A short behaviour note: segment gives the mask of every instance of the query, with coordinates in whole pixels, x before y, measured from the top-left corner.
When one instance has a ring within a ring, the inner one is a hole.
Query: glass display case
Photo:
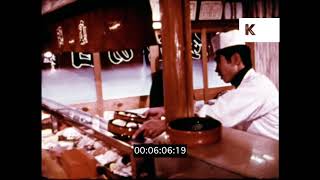
[[[43,98],[42,103],[42,108],[44,116],[42,122],[43,126],[42,137],[42,149],[43,153],[55,154],[65,172],[67,178],[96,178],[99,176],[104,175],[112,179],[115,178],[133,178],[154,177],[155,173],[153,159],[135,158],[133,156],[133,144],[142,142],[133,141],[128,139],[122,139],[117,135],[108,131],[108,120],[72,107],[66,106],[51,100]],[[90,166],[92,170],[86,166],[86,173],[81,173],[75,169],[82,167],[80,163],[76,161],[80,155],[92,160],[93,165]],[[48,167],[48,162],[43,158],[44,167]],[[50,172],[45,172],[42,176],[50,176]],[[55,174],[57,178],[64,173],[59,174]],[[69,153],[74,155],[72,156],[64,155]],[[75,153],[80,150],[83,153]],[[73,157],[73,163],[69,158]],[[57,153],[63,155],[56,155]]]

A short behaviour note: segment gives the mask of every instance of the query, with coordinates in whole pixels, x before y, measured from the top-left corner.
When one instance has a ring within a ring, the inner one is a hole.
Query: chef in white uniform
[[[218,120],[226,127],[232,127],[246,131],[255,134],[278,140],[279,138],[279,95],[278,90],[271,80],[264,75],[256,72],[252,67],[250,52],[250,48],[240,41],[231,41],[231,40],[225,43],[224,47],[216,51],[216,58],[217,66],[216,71],[226,83],[230,83],[236,88],[231,90],[218,97],[213,105],[204,105],[197,114],[201,117],[208,116]],[[222,38],[229,35],[221,34]]]
[[[220,121],[223,126],[236,128],[254,134],[278,140],[279,138],[279,103],[278,90],[272,82],[266,76],[256,72],[252,67],[252,64],[250,54],[250,48],[240,41],[232,39],[228,39],[231,33],[221,33],[220,37],[226,40],[216,52],[216,58],[217,66],[216,71],[226,83],[231,83],[235,88],[226,92],[217,98],[214,104],[210,105],[203,105],[197,113],[198,116],[202,117],[209,116]],[[142,128],[145,132],[146,135],[154,136],[159,135],[160,130],[165,130],[165,123],[160,121],[151,120]],[[159,107],[158,109],[150,109],[150,111],[157,116],[164,113],[163,108],[160,112]],[[159,112],[158,114],[152,111]]]

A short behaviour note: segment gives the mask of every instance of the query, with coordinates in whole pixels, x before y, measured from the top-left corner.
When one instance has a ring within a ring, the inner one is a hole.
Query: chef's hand
[[[153,138],[157,137],[158,136],[163,132],[166,130],[166,121],[164,120],[156,119],[152,119],[154,120],[145,121],[141,127],[137,130],[133,136],[133,140],[134,139],[141,133],[144,133],[144,137]]]
[[[143,113],[144,117],[145,115],[148,120],[154,120],[152,119],[159,120],[161,119],[161,115],[162,117],[165,113],[164,107],[153,107],[155,108],[151,108]]]
[[[198,107],[199,108],[197,112],[196,111],[195,116],[200,117],[204,117],[202,118],[206,117],[208,109],[210,108],[210,105],[206,104],[203,105]]]

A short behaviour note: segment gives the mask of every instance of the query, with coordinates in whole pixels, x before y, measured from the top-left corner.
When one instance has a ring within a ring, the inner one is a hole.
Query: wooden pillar
[[[205,103],[207,104],[208,102],[207,96],[208,90],[208,64],[207,47],[207,32],[205,28],[201,29],[201,34],[202,52],[202,62],[203,80],[203,98]]]
[[[94,73],[96,88],[96,95],[97,99],[96,104],[96,112],[99,116],[103,117],[104,111],[103,101],[102,84],[101,71],[100,54],[99,52],[95,52],[94,54],[93,52],[94,69]]]
[[[163,57],[164,69],[163,67],[164,76],[163,74],[164,82],[164,105],[166,112],[166,117],[168,121],[178,118],[187,117],[192,117],[194,113],[193,110],[193,90],[192,69],[191,46],[191,28],[189,0],[160,0],[160,8],[162,12],[162,35]]]

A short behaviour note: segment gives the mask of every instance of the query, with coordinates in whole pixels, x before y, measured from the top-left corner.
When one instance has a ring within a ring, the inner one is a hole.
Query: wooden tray
[[[108,122],[108,131],[109,131],[119,136],[125,137],[129,137],[127,138],[131,139],[132,135],[137,131],[139,127],[139,123],[135,122],[137,125],[137,127],[127,127],[127,124],[131,121],[127,121],[123,120],[127,123],[123,126],[119,126],[115,124],[113,124],[113,121],[117,119],[113,119]]]
[[[128,121],[138,122],[139,123],[144,123],[142,122],[146,121],[146,117],[145,117],[142,115],[135,113],[124,111],[115,111],[114,115],[114,119],[120,119]]]

